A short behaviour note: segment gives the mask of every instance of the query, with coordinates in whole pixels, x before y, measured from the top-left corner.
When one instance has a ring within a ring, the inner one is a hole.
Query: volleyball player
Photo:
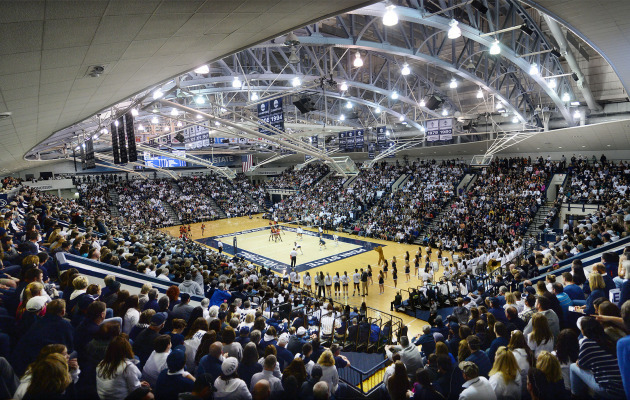
[[[298,288],[300,287],[300,283],[301,281],[299,273],[296,271],[294,271],[293,284],[294,286]]]
[[[297,238],[301,240],[303,240],[303,230],[300,225],[299,227],[298,225],[297,230]]]
[[[354,286],[353,295],[354,297],[357,291],[358,291],[360,297],[360,282],[361,276],[358,271],[358,269],[355,269],[355,273],[353,275],[353,284]]]
[[[333,235],[333,239],[335,243],[335,247],[338,247],[339,246],[339,242],[338,239],[339,239],[338,235],[334,234],[336,235]]]
[[[324,277],[324,282],[326,287],[326,291],[328,298],[331,298],[332,296],[331,292],[332,290],[332,279],[328,272],[327,271],[325,278]]]
[[[311,277],[309,272],[307,271],[304,276],[303,279],[304,288],[310,291],[311,292],[313,291],[312,286],[311,287],[312,283]]]
[[[340,283],[340,279],[339,272],[335,272],[337,273],[332,277],[334,288],[335,297],[340,297],[341,295]]]
[[[205,232],[205,227],[206,229],[205,223],[202,223],[201,228],[202,236],[204,236]]]
[[[319,242],[319,247],[320,251],[323,249],[327,249],[326,244],[326,243],[320,235]]]
[[[298,249],[302,255],[304,254],[302,250],[301,245],[296,242],[294,242],[294,248],[297,252]]]
[[[340,279],[342,284],[343,290],[343,294],[346,298],[347,297],[349,296],[349,292],[348,288],[349,284],[349,278],[347,274],[347,271],[344,271],[344,273],[341,277]]]

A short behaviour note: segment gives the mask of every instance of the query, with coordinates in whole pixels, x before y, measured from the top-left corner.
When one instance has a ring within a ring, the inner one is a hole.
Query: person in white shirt
[[[511,351],[505,347],[500,347],[496,352],[493,366],[489,374],[489,381],[498,399],[506,399],[517,400],[521,398],[522,388],[522,379],[519,366],[515,357]]]
[[[296,248],[293,248],[290,253],[290,262],[291,262],[290,266],[291,270],[294,270],[296,266],[297,254]]]
[[[311,277],[309,272],[307,271],[304,276],[303,279],[304,288],[307,289],[312,292],[312,288],[311,284],[312,282]]]
[[[331,291],[332,293],[332,279],[328,272],[327,271],[325,278],[324,277],[324,282],[326,287],[326,291],[329,299],[330,298],[332,297]]]
[[[542,351],[546,351],[550,352],[554,350],[554,337],[547,321],[547,318],[542,313],[537,313],[532,316],[531,323],[532,331],[526,335],[527,344],[537,358]]]
[[[358,269],[355,269],[355,273],[353,275],[353,283],[354,285],[353,296],[355,296],[355,294],[358,290],[360,296],[360,280],[361,276],[358,271]]]
[[[159,335],[154,341],[154,350],[146,361],[142,371],[142,379],[148,382],[153,387],[155,387],[158,376],[161,371],[167,368],[167,358],[171,351],[171,339],[170,335]]]
[[[343,296],[348,297],[348,290],[349,282],[349,278],[347,274],[347,271],[344,271],[344,274],[340,277],[341,285],[342,283]]]
[[[168,281],[170,281],[170,279],[168,276],[169,271],[168,268],[162,268],[160,273],[157,277],[157,279]]]
[[[497,397],[488,379],[479,376],[479,370],[477,365],[470,361],[464,361],[459,363],[459,368],[462,370],[463,376],[466,381],[462,386],[463,390],[460,394],[459,400],[497,400]]]
[[[334,276],[333,274],[332,280],[334,287],[335,298],[336,297],[341,296],[340,277],[338,271]]]

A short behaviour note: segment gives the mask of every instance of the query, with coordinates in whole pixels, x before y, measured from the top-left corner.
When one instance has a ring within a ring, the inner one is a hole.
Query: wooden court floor
[[[373,274],[373,284],[368,286],[368,294],[365,298],[366,304],[370,307],[390,313],[390,304],[396,293],[390,269],[384,284],[384,293],[379,295],[377,261],[379,257],[377,251],[372,250],[340,260],[328,263],[308,270],[312,277],[315,272],[328,272],[332,277],[337,271],[342,275],[345,270],[350,277],[356,268],[366,268],[368,264],[372,266]],[[419,281],[414,275],[414,258],[419,246],[403,244],[375,239],[359,238],[365,241],[385,245],[383,249],[384,255],[391,264],[392,257],[396,256],[398,272],[397,288],[406,289],[419,286]],[[246,217],[234,218],[205,222],[205,232],[202,236],[201,223],[191,224],[192,240],[208,237],[230,234],[242,231],[269,226],[269,221],[258,215],[250,219]],[[268,230],[246,237],[246,244],[243,239],[239,239],[239,251],[243,249],[252,252],[258,251],[268,257],[275,258],[284,262],[288,262],[289,254],[296,238],[296,233],[287,231],[283,237],[283,243],[270,243],[268,239]],[[300,242],[306,255],[298,255],[298,265],[306,260],[300,258],[320,258],[327,252],[332,255],[339,251],[331,241],[327,241],[327,249],[320,252],[317,238],[304,235],[304,239]],[[412,337],[421,332],[421,328],[428,322],[398,312],[394,312],[409,328],[409,333]],[[337,301],[354,306],[360,307],[363,298],[358,296],[352,296],[352,280],[348,298],[333,298]],[[409,283],[404,273],[404,259],[406,250],[410,253],[411,275]],[[179,236],[179,225],[161,229],[174,236]],[[358,238],[354,235],[348,235],[344,233],[337,233],[341,237]],[[437,261],[436,251],[432,252],[432,261]],[[439,278],[443,271],[441,267],[435,277]],[[231,238],[224,238],[223,243],[231,243]],[[304,228],[304,230],[317,231],[314,229]],[[304,272],[299,273],[302,277]],[[407,299],[404,293],[403,298]]]

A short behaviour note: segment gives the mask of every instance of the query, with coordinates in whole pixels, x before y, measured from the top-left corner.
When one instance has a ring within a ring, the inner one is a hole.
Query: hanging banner
[[[439,127],[439,121],[441,120],[427,120],[426,123],[426,140],[427,142],[431,142],[440,140]]]
[[[261,123],[265,123],[279,130],[284,131],[284,119],[282,98],[279,98],[258,104],[257,108],[258,110],[258,117]],[[259,127],[259,132],[269,135],[274,135],[276,132],[271,131],[264,126]]]
[[[355,131],[355,151],[358,152],[363,152],[364,144],[364,131],[365,130],[362,129]]]
[[[130,111],[123,116],[124,126],[126,133],[128,162],[136,162],[138,158],[137,155],[136,142],[135,135],[134,120]]]
[[[93,139],[91,136],[85,143],[85,168],[83,169],[92,169],[96,167],[95,162],[95,157],[94,150]]]
[[[378,151],[382,151],[387,148],[386,147],[386,127],[385,126],[381,127],[376,127],[377,140],[376,142]]]
[[[122,117],[117,120],[117,125],[116,130],[118,137],[119,148],[120,158],[120,163],[125,165],[128,161],[127,151],[126,136],[125,125]]]
[[[350,131],[346,132],[346,152],[354,152],[355,146],[355,131]]]
[[[377,143],[369,143],[368,146],[368,157],[369,159],[373,159],[375,158],[376,144]]]
[[[118,140],[117,126],[116,125],[114,121],[110,126],[110,131],[111,135],[113,152],[114,164],[120,164],[120,146]]]
[[[318,137],[319,136],[315,135],[311,137],[311,145],[316,148],[318,148]]]
[[[395,142],[391,141],[389,142],[388,143],[388,149],[393,149],[395,146]],[[395,152],[391,152],[391,153],[387,155],[387,158],[395,158],[396,153]]]
[[[453,126],[453,119],[449,118],[447,119],[442,119],[438,120],[439,122],[439,140],[442,141],[452,140]]]
[[[348,132],[339,132],[338,135],[338,143],[339,151],[344,152],[346,151],[346,133]]]

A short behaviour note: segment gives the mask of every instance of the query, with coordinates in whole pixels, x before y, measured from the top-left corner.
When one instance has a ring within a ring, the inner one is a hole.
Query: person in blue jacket
[[[184,351],[177,349],[172,351],[167,358],[167,369],[164,369],[158,376],[155,388],[155,396],[156,400],[177,400],[180,393],[189,392],[193,389],[195,378],[185,370],[186,356]]]

